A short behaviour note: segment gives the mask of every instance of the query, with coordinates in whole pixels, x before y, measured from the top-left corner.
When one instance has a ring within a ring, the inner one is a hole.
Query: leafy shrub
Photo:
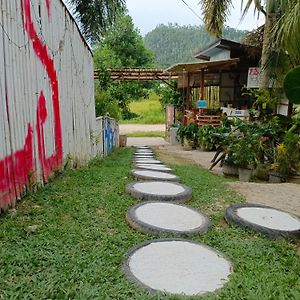
[[[199,127],[195,124],[191,123],[193,124],[186,125],[188,126],[181,125],[178,127],[177,136],[178,140],[183,144],[184,140],[188,140],[187,141],[192,147],[196,147],[200,144],[198,144],[199,138]]]
[[[95,103],[96,115],[97,117],[102,116],[109,116],[116,119],[117,120],[119,120],[121,116],[121,110],[119,106],[117,101],[113,99],[109,92],[103,90],[97,89],[96,88],[95,97]]]

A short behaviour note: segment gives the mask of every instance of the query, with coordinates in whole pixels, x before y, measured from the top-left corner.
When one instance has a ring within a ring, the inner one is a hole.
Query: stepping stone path
[[[208,292],[213,292],[221,288],[225,283],[229,281],[228,277],[232,271],[232,266],[222,254],[204,244],[196,243],[192,241],[173,239],[160,240],[148,241],[130,251],[123,267],[129,278],[136,283],[152,292],[158,291],[173,294],[191,296],[202,295]]]
[[[146,158],[142,159],[137,159],[134,161],[138,164],[162,164],[162,162],[158,160]]]
[[[170,173],[156,171],[146,170],[135,169],[131,171],[131,174],[139,180],[150,180],[169,181],[173,181],[177,182],[179,181],[179,177],[173,174],[168,174]]]
[[[134,228],[146,233],[169,233],[178,236],[183,236],[202,233],[206,232],[210,225],[210,220],[206,215],[202,214],[195,210],[186,206],[160,202],[145,202],[136,205],[130,208],[127,213],[126,218],[130,225]]]
[[[156,171],[165,172],[172,172],[172,169],[162,164],[163,165],[151,164],[136,164],[135,167],[139,169],[143,169]]]
[[[225,216],[227,221],[232,224],[236,224],[243,227],[249,228],[267,235],[271,238],[290,237],[300,238],[300,221],[299,217],[293,215],[283,211],[270,207],[262,205],[247,203],[249,204],[240,204],[231,206],[227,208]]]
[[[136,153],[134,157],[137,158],[137,157],[144,158],[152,158],[156,157],[152,154],[138,153],[137,155]]]
[[[144,149],[139,149],[141,150],[136,150],[135,154],[136,153],[137,154],[152,154],[154,153],[150,150]]]
[[[126,190],[129,193],[134,197],[141,200],[152,201],[150,200],[166,201],[181,202],[190,200],[192,196],[192,192],[191,188],[181,184],[172,182],[156,181],[149,181],[145,182],[138,182],[127,185]]]
[[[232,265],[221,253],[205,245],[191,241],[173,238],[175,239],[161,239],[146,242],[129,251],[123,267],[130,280],[152,292],[161,292],[179,295],[194,296],[216,291],[229,281],[229,276],[232,271]],[[128,223],[134,228],[143,232],[155,234],[170,234],[174,236],[181,236],[204,233],[208,230],[210,223],[209,218],[196,210],[189,207],[172,203],[190,200],[192,191],[190,187],[174,182],[180,180],[176,175],[170,174],[173,170],[164,165],[158,160],[153,159],[154,155],[151,149],[146,146],[137,146],[134,160],[135,168],[130,172],[139,180],[144,180],[127,185],[126,192],[130,193],[135,198],[148,201],[136,205],[129,209],[126,216]]]

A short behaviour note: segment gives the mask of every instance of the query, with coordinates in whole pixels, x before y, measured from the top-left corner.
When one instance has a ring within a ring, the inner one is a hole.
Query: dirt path
[[[247,202],[252,203],[261,204],[271,206],[300,216],[300,185],[291,183],[274,184],[264,183],[255,183],[233,182],[228,185],[247,199]]]
[[[127,140],[127,146],[145,145],[150,146],[158,146],[165,145],[169,144],[162,138],[158,137],[137,137],[128,137]]]
[[[277,184],[261,183],[248,183],[236,181],[228,183],[229,187],[236,191],[246,198],[246,201],[250,203],[254,203],[266,205],[286,211],[300,216],[300,184],[288,183]],[[191,163],[196,164],[208,169],[210,165],[210,161],[215,153],[211,152],[203,152],[198,150],[186,151],[180,146],[163,145],[159,147],[160,159],[166,163],[173,163],[178,159],[178,163],[185,164]],[[216,174],[222,176],[222,169],[218,166],[216,166],[213,171]]]
[[[120,130],[120,134],[126,134],[136,132],[142,132],[161,131],[165,131],[165,124],[143,124],[120,124],[119,126]]]

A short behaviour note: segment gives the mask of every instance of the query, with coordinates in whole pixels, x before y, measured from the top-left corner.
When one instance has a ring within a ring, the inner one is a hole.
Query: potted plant
[[[283,142],[277,145],[274,152],[274,161],[271,167],[271,171],[269,175],[269,182],[276,183],[285,182],[288,176],[295,175],[300,168],[300,135],[292,132],[295,128],[294,126],[287,131],[283,139]]]
[[[179,137],[179,139],[182,145],[183,145],[186,143],[190,146],[195,149],[197,147],[199,138],[199,129],[197,125],[193,123],[190,124],[186,126],[180,125],[177,132],[177,137]]]
[[[212,151],[215,147],[215,143],[213,135],[215,133],[215,129],[214,126],[209,125],[205,125],[201,127],[199,131],[199,137],[198,135],[199,141],[199,143],[201,147],[201,150],[206,151]]]
[[[239,180],[242,181],[246,181],[246,182],[250,181],[253,171],[256,165],[257,144],[255,138],[256,137],[252,137],[250,134],[239,138],[238,142],[234,145],[233,144],[232,151],[233,151],[232,156],[234,164],[238,166]]]
[[[289,171],[289,165],[286,148],[284,144],[283,143],[276,145],[275,154],[275,158],[273,163],[271,166],[271,170],[269,174],[269,182],[272,183],[278,183],[285,182]]]
[[[223,174],[226,176],[238,176],[238,167],[239,166],[235,165],[234,159],[232,155],[227,155],[223,163],[222,168]]]
[[[233,155],[235,146],[238,141],[238,137],[235,135],[228,135],[224,137],[223,145],[224,151],[226,155],[222,167],[223,174],[226,176],[238,176],[238,167],[236,164],[235,156]]]

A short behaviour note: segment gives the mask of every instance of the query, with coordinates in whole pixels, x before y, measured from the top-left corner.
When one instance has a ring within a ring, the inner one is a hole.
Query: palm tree
[[[93,43],[97,41],[103,34],[108,27],[113,24],[115,20],[117,15],[125,10],[125,4],[126,0],[95,0],[91,1],[87,0],[67,0],[68,3],[73,11],[76,18],[79,22],[83,33],[88,40]]]
[[[265,22],[263,36],[262,55],[261,60],[262,74],[261,87],[268,87],[271,74],[273,69],[282,71],[285,66],[293,61],[299,60],[300,40],[298,34],[300,27],[300,5],[299,0],[241,0],[242,18],[249,10],[252,3],[255,8],[255,13],[265,15]],[[199,0],[202,6],[204,17],[204,22],[209,33],[213,34],[217,37],[221,36],[225,21],[229,15],[230,9],[232,6],[232,0]]]
[[[300,4],[299,0],[286,0],[284,1],[279,1],[281,8],[280,8],[283,13],[277,22],[273,29],[273,33],[274,43],[275,47],[280,48],[285,50],[288,56],[291,66],[294,67],[300,64],[300,34],[299,36],[300,28]]]

